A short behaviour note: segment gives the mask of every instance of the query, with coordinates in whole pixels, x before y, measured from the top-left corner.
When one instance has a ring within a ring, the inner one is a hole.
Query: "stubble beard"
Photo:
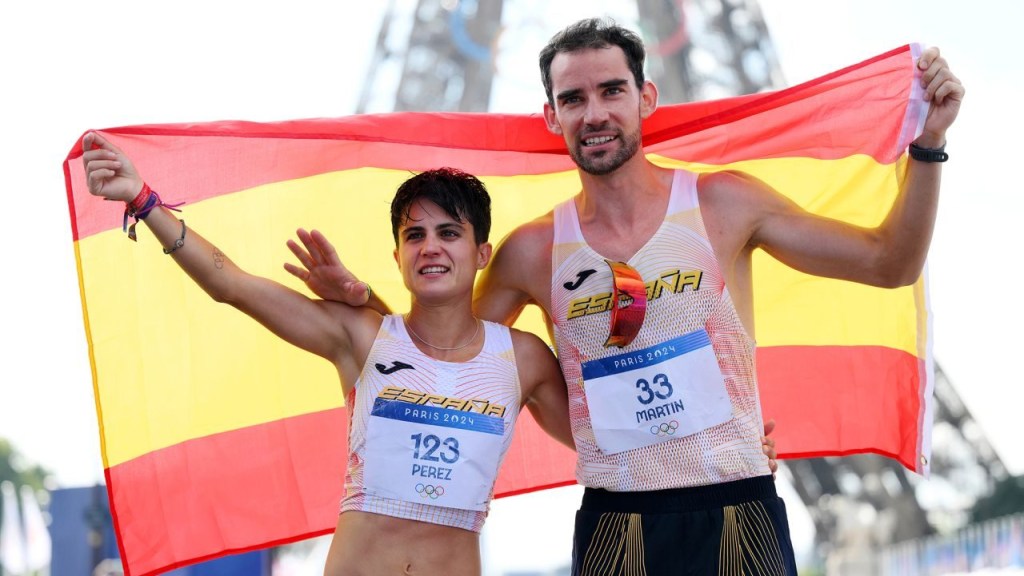
[[[619,133],[620,147],[612,153],[603,155],[599,157],[589,157],[584,154],[584,147],[582,143],[582,138],[569,150],[570,156],[579,168],[588,174],[598,176],[610,174],[626,163],[639,151],[641,138],[639,132],[628,135]]]

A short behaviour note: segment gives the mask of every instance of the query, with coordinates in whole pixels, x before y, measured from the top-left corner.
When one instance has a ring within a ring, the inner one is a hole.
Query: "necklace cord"
[[[403,316],[405,326],[411,335],[415,337],[419,341],[432,349],[444,351],[453,351],[462,349],[474,342],[479,333],[482,322],[478,320],[476,322],[476,329],[471,338],[463,344],[453,347],[443,347],[434,345],[427,341],[416,333],[412,328],[407,316]]]

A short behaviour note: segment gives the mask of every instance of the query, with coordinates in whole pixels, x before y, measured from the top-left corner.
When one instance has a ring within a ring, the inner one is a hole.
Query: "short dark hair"
[[[391,204],[391,219],[393,235],[397,246],[399,227],[409,219],[411,206],[418,200],[429,200],[438,206],[460,223],[467,221],[474,227],[474,239],[477,245],[487,242],[491,226],[490,197],[483,183],[474,176],[458,169],[445,167],[423,172],[408,179],[398,188]]]
[[[550,39],[548,43],[540,52],[539,61],[543,84],[549,104],[554,106],[553,91],[551,76],[551,65],[557,53],[573,52],[585,49],[600,49],[619,46],[625,54],[628,66],[633,74],[637,88],[642,88],[645,81],[644,71],[645,51],[642,39],[635,33],[614,23],[614,21],[597,18],[591,18],[579,21],[565,28]]]

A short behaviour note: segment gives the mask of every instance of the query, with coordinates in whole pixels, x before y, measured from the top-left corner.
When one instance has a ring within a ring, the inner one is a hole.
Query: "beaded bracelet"
[[[184,246],[184,243],[186,231],[185,221],[183,220],[179,220],[181,224],[181,234],[179,238],[174,243],[171,248],[163,248],[163,253],[168,255],[172,253],[180,248]]]

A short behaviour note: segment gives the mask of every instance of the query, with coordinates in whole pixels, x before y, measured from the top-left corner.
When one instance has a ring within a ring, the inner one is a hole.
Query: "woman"
[[[327,576],[397,574],[472,576],[480,573],[479,535],[492,494],[494,481],[521,406],[526,405],[543,428],[571,448],[565,385],[556,361],[547,345],[535,335],[476,319],[470,307],[476,273],[490,260],[490,200],[482,184],[473,176],[451,169],[432,170],[410,178],[399,188],[391,208],[396,260],[412,299],[407,315],[384,315],[370,307],[315,300],[271,280],[246,273],[209,242],[176,218],[144,181],[124,153],[95,132],[85,136],[83,160],[90,193],[106,199],[125,201],[127,214],[143,221],[183,270],[215,300],[238,308],[290,343],[329,360],[337,370],[351,418],[346,492],[325,569]],[[299,231],[309,251],[317,248],[312,236]]]

